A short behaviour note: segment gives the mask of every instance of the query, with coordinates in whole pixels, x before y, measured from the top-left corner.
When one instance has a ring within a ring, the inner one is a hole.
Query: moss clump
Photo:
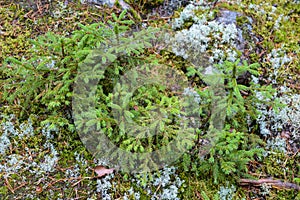
[[[132,5],[137,5],[141,8],[145,8],[147,9],[159,6],[160,5],[165,1],[163,0],[124,0],[128,3]]]
[[[30,44],[28,40],[32,35],[32,30],[27,25],[28,23],[26,17],[24,17],[25,11],[17,5],[13,4],[10,6],[0,6],[0,41],[1,39],[0,46],[0,63],[2,63],[4,59],[8,56],[12,56],[17,58],[21,58],[22,56],[26,55],[30,48]]]
[[[67,35],[78,28],[78,23],[87,24],[98,22],[100,18],[106,21],[106,18],[113,12],[119,12],[112,9],[103,8],[99,9],[70,2],[67,7],[59,1],[52,1],[51,6],[47,4],[40,5],[40,10],[33,9],[32,6],[28,5],[24,2],[19,4],[13,4],[9,1],[1,2],[0,13],[0,41],[1,39],[0,48],[0,63],[2,63],[5,58],[11,56],[18,59],[30,57],[30,53],[29,50],[32,46],[29,41],[39,35],[42,35],[50,31],[58,34]]]

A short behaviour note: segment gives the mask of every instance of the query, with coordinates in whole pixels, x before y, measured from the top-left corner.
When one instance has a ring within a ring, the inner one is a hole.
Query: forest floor
[[[199,0],[193,2],[172,0],[76,1],[12,1],[0,0],[0,199],[200,199],[207,200],[256,199],[289,200],[300,199],[300,77],[300,1],[224,0],[219,1]],[[115,146],[111,147],[109,142],[103,142],[104,138],[110,140]],[[103,136],[95,135],[93,131],[102,132]]]

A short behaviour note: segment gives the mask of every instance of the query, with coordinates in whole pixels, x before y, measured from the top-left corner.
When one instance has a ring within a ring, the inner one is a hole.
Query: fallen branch
[[[284,182],[280,180],[266,179],[253,180],[249,179],[240,179],[240,185],[244,186],[247,185],[251,185],[258,186],[264,184],[268,184],[272,186],[272,187],[288,189],[293,189],[299,191],[300,191],[300,186],[296,184],[287,182]]]

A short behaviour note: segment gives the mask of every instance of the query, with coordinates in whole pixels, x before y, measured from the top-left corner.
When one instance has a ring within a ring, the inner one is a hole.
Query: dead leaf
[[[134,108],[134,110],[138,111],[139,109],[140,108],[136,105],[132,107]]]
[[[107,168],[103,167],[105,166],[99,165],[95,167],[94,170],[97,175],[99,175],[96,177],[102,177],[108,174],[109,174],[113,173],[114,169],[115,168]]]
[[[37,186],[36,189],[36,191],[38,194],[42,192],[43,190],[44,189],[40,186]]]

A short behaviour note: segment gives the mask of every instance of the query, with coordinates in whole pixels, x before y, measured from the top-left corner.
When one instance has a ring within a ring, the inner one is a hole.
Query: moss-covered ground
[[[245,100],[243,105],[248,114],[239,113],[234,119],[237,123],[232,122],[227,118],[228,129],[223,133],[224,141],[220,138],[220,145],[214,145],[215,152],[202,157],[197,145],[182,157],[179,162],[153,173],[147,178],[117,170],[104,176],[97,176],[97,167],[102,166],[108,169],[114,167],[104,160],[98,159],[86,149],[76,130],[72,116],[72,89],[81,57],[74,57],[79,50],[85,50],[94,48],[89,39],[83,40],[84,35],[80,36],[82,28],[98,22],[109,24],[109,20],[114,21],[113,13],[119,16],[123,10],[121,5],[117,3],[112,7],[104,5],[84,4],[79,1],[0,1],[0,162],[0,199],[202,199],[206,200],[211,199],[300,199],[300,84],[300,1],[263,0],[251,1],[247,0],[235,1],[205,1],[215,15],[209,15],[212,19],[225,9],[239,12],[244,15],[237,17],[237,25],[248,24],[251,17],[253,32],[258,41],[249,43],[248,49],[238,53],[246,58],[249,63],[259,63],[258,89],[270,86],[269,91],[274,90],[268,101],[276,100],[286,105],[275,112],[276,103],[266,102],[266,107],[259,107],[261,114],[252,114],[257,117],[248,124],[245,118],[252,115],[250,107],[259,103],[251,97],[252,90],[240,92]],[[179,17],[184,7],[178,7],[171,16],[159,16],[159,6],[165,6],[172,1],[150,1],[142,0],[136,1],[128,0],[129,9],[124,19],[133,21],[135,25],[127,25],[134,30],[144,26],[165,27],[171,29],[170,22]],[[159,45],[144,52],[131,62],[154,60],[182,71],[204,99],[207,87],[200,76],[194,75],[190,63],[181,57],[166,50],[157,51]],[[157,91],[153,90],[152,96],[146,96],[143,102],[136,99],[140,107],[134,104],[131,113],[141,116],[148,112],[146,104],[156,98]],[[121,74],[129,61],[118,60],[118,68]],[[61,68],[44,69],[51,64],[52,57]],[[109,89],[112,79],[103,79],[102,83]],[[99,108],[108,113],[111,109],[100,103]],[[101,126],[116,128],[113,123],[104,120],[107,124]],[[191,20],[183,25],[188,29],[195,22]],[[202,131],[207,129],[207,119],[203,119]],[[200,16],[208,10],[197,10],[196,15]],[[231,144],[232,148],[222,149],[222,144]],[[98,96],[101,101],[106,98],[107,92]],[[200,166],[220,166],[220,169],[205,167]],[[77,41],[71,36],[78,33]],[[255,148],[263,150],[251,152]],[[89,34],[89,30],[85,30],[84,34]],[[204,116],[210,116],[208,110]],[[143,89],[138,95],[143,96]],[[170,91],[162,94],[171,95]],[[62,46],[55,46],[57,42]]]

